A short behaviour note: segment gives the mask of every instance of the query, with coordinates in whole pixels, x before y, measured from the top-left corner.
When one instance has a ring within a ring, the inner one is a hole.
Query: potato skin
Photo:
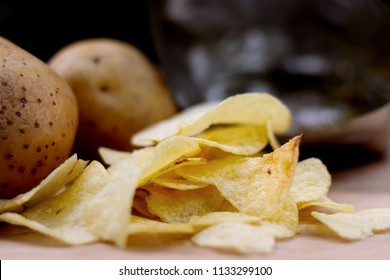
[[[7,39],[0,37],[0,149],[0,199],[9,199],[17,195],[28,191],[37,185],[54,169],[69,157],[72,150],[78,123],[78,112],[77,101],[72,90],[66,81],[49,68],[48,65]]]
[[[166,118],[176,113],[177,109],[174,99],[161,74],[154,64],[139,50],[132,45],[119,40],[108,38],[92,38],[75,42],[61,49],[49,60],[48,64],[69,83],[75,93],[78,100],[80,116],[79,128],[76,138],[76,151],[88,158],[98,158],[97,151],[98,147],[103,146],[121,150],[131,150],[130,138],[136,132],[155,122]]]

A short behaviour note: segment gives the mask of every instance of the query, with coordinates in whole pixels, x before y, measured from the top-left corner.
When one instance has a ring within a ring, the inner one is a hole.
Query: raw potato
[[[131,150],[130,138],[133,134],[149,125],[172,115],[176,112],[176,106],[173,98],[159,71],[144,54],[130,44],[117,40],[106,38],[93,38],[75,42],[61,49],[49,60],[48,64],[68,82],[75,93],[79,103],[80,115],[79,129],[76,140],[76,151],[84,156],[93,158],[97,156],[97,148],[101,146],[113,148],[120,150]]]
[[[72,90],[69,85],[43,62],[34,56],[8,40],[0,36],[0,174],[0,199],[9,199],[19,194],[27,192],[35,186],[53,170],[68,158],[72,150],[78,123],[78,114],[77,101]]]

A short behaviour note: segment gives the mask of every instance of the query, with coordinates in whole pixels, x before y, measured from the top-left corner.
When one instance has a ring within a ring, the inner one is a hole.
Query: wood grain
[[[274,259],[390,259],[390,232],[375,235],[361,241],[353,242],[346,242],[330,238],[304,235],[298,235],[291,239],[278,242],[273,253],[256,255],[239,255],[211,250],[194,246],[187,240],[172,242],[158,239],[150,241],[149,246],[137,245],[135,240],[125,249],[119,249],[109,244],[101,243],[77,247],[67,247],[53,240],[24,228],[0,224],[0,259],[142,259]],[[363,166],[332,173],[333,183],[329,196],[336,201],[354,204],[357,210],[367,208],[390,207],[390,155],[387,158],[379,161],[368,163]]]

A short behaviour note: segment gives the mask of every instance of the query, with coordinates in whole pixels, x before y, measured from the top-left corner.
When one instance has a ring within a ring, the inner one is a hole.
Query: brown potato
[[[28,191],[34,187],[54,169],[68,158],[72,150],[78,123],[78,112],[77,101],[72,90],[69,85],[43,62],[34,56],[8,40],[0,37],[0,168],[0,199],[8,199]]]
[[[97,148],[103,146],[123,150],[131,150],[130,138],[136,132],[153,123],[173,115],[177,109],[174,99],[161,74],[155,65],[139,50],[130,44],[117,40],[106,38],[93,38],[75,42],[60,49],[47,63],[68,82],[75,93],[78,100],[80,115],[79,130],[76,137],[76,151],[85,157],[97,158]]]

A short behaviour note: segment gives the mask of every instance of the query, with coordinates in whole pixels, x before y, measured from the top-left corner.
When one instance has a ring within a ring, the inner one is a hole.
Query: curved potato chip
[[[186,166],[193,166],[205,164],[207,163],[207,160],[199,157],[193,158],[183,157],[185,158],[180,158],[175,161],[168,164],[164,167],[159,170],[148,176],[143,175],[138,185],[142,185],[150,181],[152,181],[161,177],[162,180],[165,176],[169,177],[176,173],[172,172],[178,168]]]
[[[193,136],[204,131],[212,125],[219,124],[235,124],[258,125],[265,125],[269,120],[275,133],[281,133],[287,130],[291,123],[291,114],[287,107],[279,100],[273,96],[265,93],[245,93],[229,97],[216,105],[207,107],[200,113],[188,118],[188,111],[183,111],[184,116],[180,114],[151,126],[135,134],[132,138],[132,143],[137,146],[149,146],[175,135]]]
[[[265,230],[260,227],[244,223],[234,222],[229,222],[225,223],[220,223],[207,228],[193,236],[191,240],[198,246],[207,247],[220,250],[245,254],[256,253],[268,253],[273,250],[275,243],[275,238]]]
[[[111,165],[123,159],[124,158],[133,156],[132,155],[132,153],[128,151],[123,151],[110,148],[106,147],[99,147],[98,150],[98,152],[104,163],[108,165]]]
[[[132,144],[136,146],[149,146],[157,144],[158,142],[171,136],[178,135],[178,129],[181,127],[193,122],[199,118],[207,112],[213,109],[217,104],[217,102],[207,102],[203,103],[194,105],[171,117],[165,120],[159,121],[157,124],[153,124],[139,132],[134,135],[131,140]]]
[[[261,217],[270,221],[282,219],[283,215],[288,208],[297,222],[298,218],[296,206],[293,206],[291,197],[289,196],[292,178],[298,158],[298,149],[300,141],[300,137],[295,137],[278,149],[273,152],[262,157],[245,157],[233,156],[226,158],[209,161],[206,165],[183,167],[176,170],[178,174],[185,178],[196,182],[200,182],[216,186],[223,196],[228,200],[242,213]]]
[[[229,153],[240,155],[253,155],[259,152],[268,144],[268,137],[266,131],[265,126],[253,125],[235,125],[233,126],[223,126],[210,129],[197,136],[196,139],[201,146],[206,146],[218,148]]]
[[[124,159],[129,159],[136,164],[143,168],[142,174],[138,185],[144,184],[152,178],[156,177],[162,173],[171,171],[180,166],[184,165],[202,164],[206,162],[206,160],[202,158],[190,158],[190,156],[199,153],[201,149],[195,138],[177,136],[160,143],[154,147],[147,147],[131,152],[119,151],[108,148],[101,147],[99,151],[105,163],[112,165]]]
[[[0,221],[2,221],[17,225],[28,227],[43,234],[47,235],[66,243],[73,245],[78,245],[97,241],[98,237],[91,232],[85,223],[83,217],[83,212],[85,208],[89,206],[93,197],[98,193],[108,177],[106,170],[100,163],[94,161],[88,165],[83,173],[77,178],[73,184],[57,195],[47,199],[20,214],[12,213],[5,213],[0,215]]]
[[[131,158],[136,162],[140,164],[142,164],[152,158],[155,152],[156,147],[147,147],[140,149],[135,150],[131,152],[127,151],[123,151],[117,150],[111,148],[103,147],[99,147],[98,151],[104,163],[108,164],[106,165],[111,165],[125,158]]]
[[[251,224],[255,224],[261,222],[261,218],[255,216],[247,215],[242,213],[221,211],[222,212],[211,212],[201,216],[193,216],[189,219],[188,224],[191,224],[196,230],[200,230],[219,223],[234,222],[246,223]]]
[[[331,185],[331,176],[326,167],[320,159],[314,158],[310,158],[299,162],[296,167],[292,183],[291,191],[290,193],[294,200],[298,205],[299,209],[301,205],[313,201],[315,201],[327,194]]]
[[[170,234],[168,233],[175,234],[192,234],[194,231],[193,227],[189,224],[184,224],[174,223],[176,224],[162,222],[135,216],[131,216],[131,221],[128,227],[128,234],[132,235],[135,234]]]
[[[326,196],[324,196],[315,201],[312,201],[304,203],[298,205],[299,210],[301,210],[310,207],[317,207],[326,208],[329,210],[334,210],[349,213],[351,213],[355,211],[354,206],[350,204],[340,203],[333,201]]]
[[[316,212],[311,213],[313,217],[328,227],[342,238],[349,240],[354,240],[363,239],[374,234],[375,232],[384,231],[390,231],[390,208],[375,208],[371,209],[367,209],[352,213],[342,213],[328,214]]]
[[[142,173],[138,185],[142,185],[152,178],[157,176],[162,173],[172,170],[172,168],[176,168],[178,164],[182,164],[191,161],[187,158],[200,152],[201,148],[197,142],[194,138],[180,136],[176,136],[168,139],[160,143],[154,148],[152,154],[148,152],[148,156],[141,165],[138,161],[134,161],[142,167]],[[205,159],[198,158],[195,163],[204,163]]]
[[[183,223],[188,221],[193,216],[200,216],[212,212],[218,211],[221,207],[225,199],[221,195],[219,191],[213,186],[197,189],[184,191],[164,188],[155,185],[155,186],[147,188],[150,194],[146,199],[149,211],[160,218],[163,222],[174,223]]]
[[[148,190],[142,187],[138,187],[136,190],[132,205],[132,212],[133,216],[138,216],[154,220],[159,220],[159,217],[149,212],[148,207],[146,201],[146,197],[150,194]],[[146,184],[144,187],[147,186]]]
[[[127,240],[127,228],[130,217],[131,210],[137,184],[141,175],[142,167],[130,158],[125,158],[120,161],[110,166],[108,169],[109,174],[107,180],[97,195],[93,197],[85,208],[83,217],[86,223],[92,232],[104,240],[113,241],[118,247],[125,247]]]
[[[203,188],[208,186],[208,184],[205,184],[200,182],[196,182],[190,181],[186,179],[181,178],[177,179],[157,178],[151,180],[151,182],[155,183],[156,184],[167,188],[179,190],[190,190]]]
[[[76,153],[49,174],[46,178],[42,180],[40,184],[29,191],[23,194],[21,194],[11,199],[0,199],[0,213],[10,211],[14,211],[17,209],[22,209],[21,206],[25,205],[31,207],[44,200],[52,196],[62,188],[66,185],[71,182],[81,174],[86,166],[88,162],[83,160],[78,159]]]
[[[273,130],[272,124],[270,120],[267,120],[266,125],[266,129],[267,135],[270,145],[274,150],[281,147],[279,146],[281,146],[278,140],[275,135],[274,128]]]
[[[340,238],[337,234],[328,227],[325,225],[316,220],[313,217],[311,218],[315,220],[308,223],[300,223],[297,231],[299,234],[306,235],[321,236],[333,238]]]

